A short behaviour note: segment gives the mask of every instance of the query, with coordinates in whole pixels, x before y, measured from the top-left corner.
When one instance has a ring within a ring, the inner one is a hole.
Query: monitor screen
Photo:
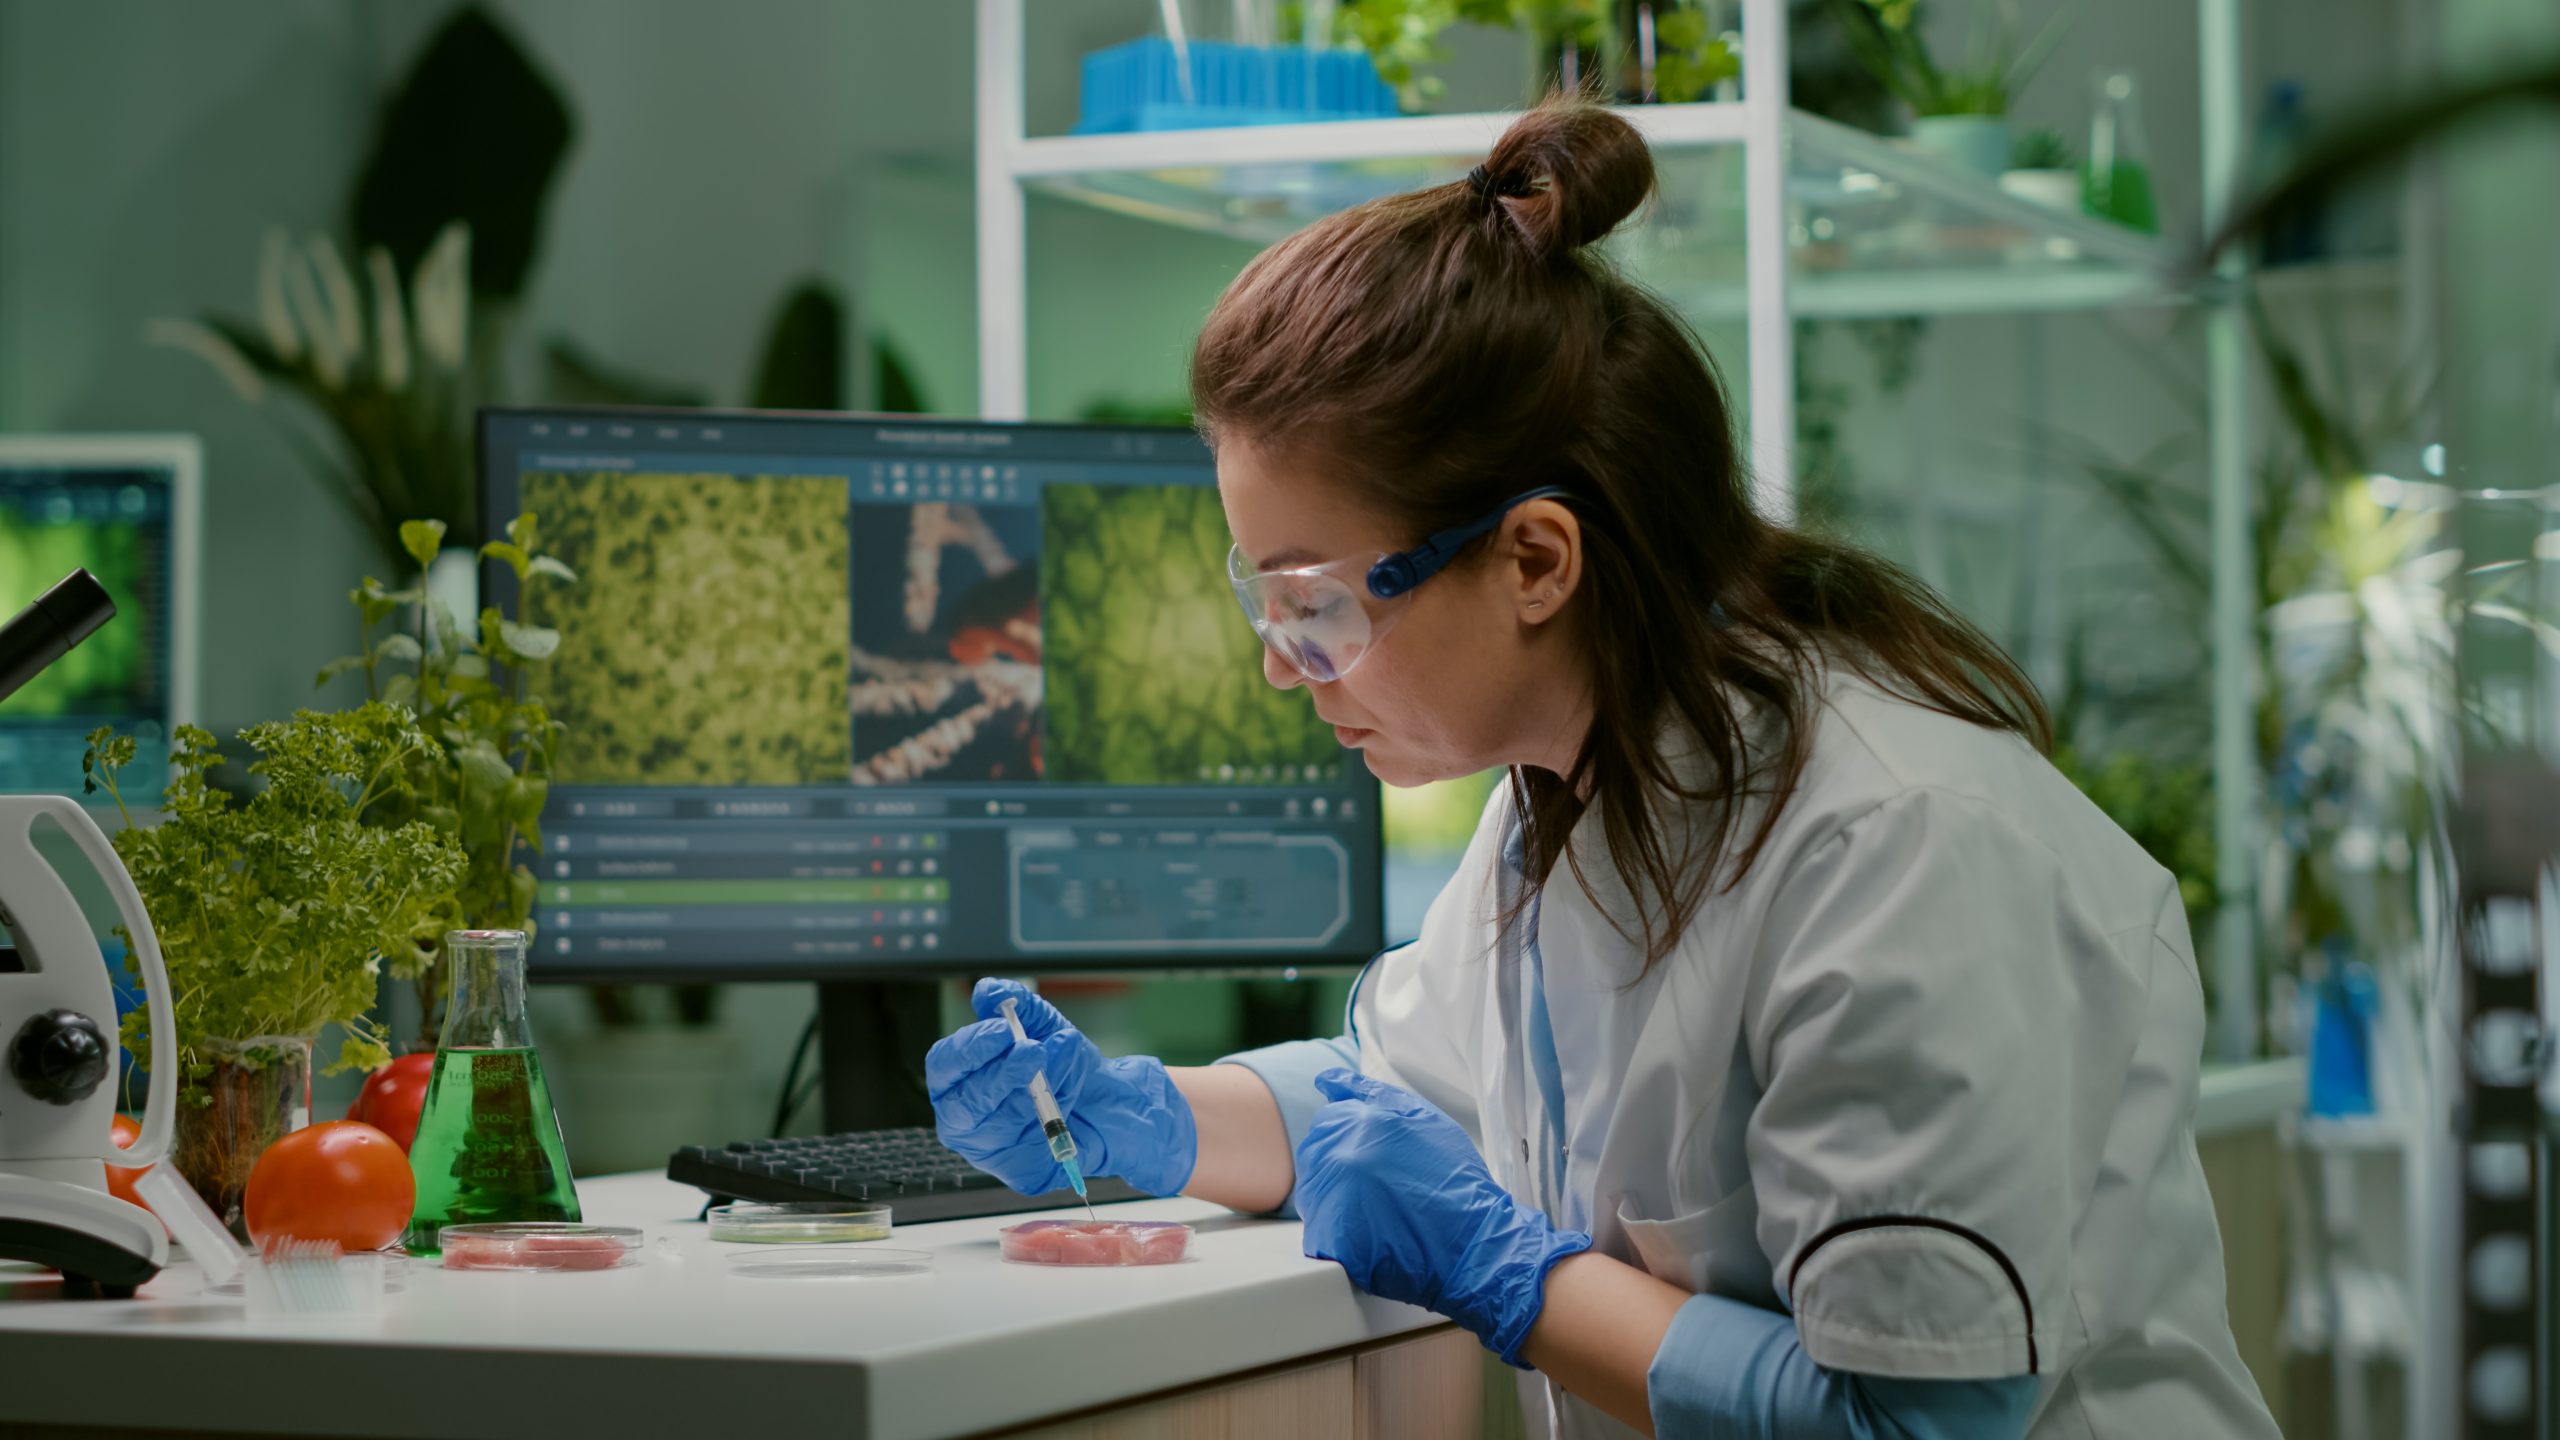
[[[63,793],[103,806],[105,795],[83,795],[81,762],[87,734],[103,725],[138,739],[137,757],[120,779],[124,800],[133,809],[155,808],[166,780],[167,743],[173,726],[194,720],[190,590],[198,448],[192,437],[10,437],[0,437],[0,618],[14,613],[76,568],[91,570],[117,605],[117,615],[0,704],[0,793]]]
[[[536,978],[836,978],[937,972],[1267,968],[1363,960],[1378,947],[1382,922],[1378,784],[1299,695],[1274,690],[1223,572],[1228,541],[1208,450],[1187,430],[681,411],[489,410],[482,415],[485,515],[535,514],[542,548],[571,567],[574,583],[540,585],[529,620],[562,635],[536,686],[566,728],[544,814],[531,968]],[[513,604],[513,574],[491,571],[491,603]]]

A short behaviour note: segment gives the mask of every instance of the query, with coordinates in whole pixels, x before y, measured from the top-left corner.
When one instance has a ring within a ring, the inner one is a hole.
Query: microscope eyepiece
[[[115,604],[101,583],[85,567],[72,572],[0,627],[0,702],[8,697],[117,614]]]

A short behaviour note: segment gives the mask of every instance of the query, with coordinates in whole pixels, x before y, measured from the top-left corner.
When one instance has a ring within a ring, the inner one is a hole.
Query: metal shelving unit
[[[2101,220],[2041,207],[1931,157],[1788,106],[1785,0],[1743,0],[1740,99],[1622,110],[1654,148],[1663,184],[1652,219],[1613,240],[1624,263],[1695,319],[1741,320],[1747,328],[1749,449],[1763,508],[1781,517],[1792,513],[1793,321],[1800,317],[2014,314],[2200,304],[2206,357],[2212,544],[2213,759],[2222,908],[2212,949],[2222,1009],[2210,1052],[2226,1061],[2253,1057],[2258,1026],[2252,920],[2260,820],[2251,708],[2255,592],[2248,520],[2245,340],[2234,305],[2236,267],[2188,284],[2171,245]],[[1036,193],[1160,223],[1267,244],[1321,216],[1387,193],[1455,179],[1484,155],[1511,117],[1471,114],[1147,134],[1030,137],[1023,111],[1023,0],[978,0],[976,169],[980,410],[999,419],[1027,414],[1026,196]],[[2198,0],[2207,226],[2238,174],[2242,123],[2237,0]]]

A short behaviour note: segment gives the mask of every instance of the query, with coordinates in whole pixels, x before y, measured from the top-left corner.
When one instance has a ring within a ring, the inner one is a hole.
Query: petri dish
[[[892,1230],[890,1207],[829,1202],[762,1203],[734,1202],[709,1210],[709,1237],[716,1241],[770,1244],[825,1244],[885,1240]]]
[[[437,1231],[443,1268],[534,1271],[588,1271],[612,1269],[635,1263],[644,1236],[637,1228],[559,1222],[509,1222],[448,1225]]]
[[[828,1246],[786,1251],[767,1250],[731,1252],[727,1257],[727,1274],[754,1279],[814,1280],[881,1277],[926,1274],[934,1268],[932,1252],[866,1245],[857,1247]]]
[[[1061,1266],[1139,1266],[1177,1263],[1185,1259],[1193,1231],[1186,1223],[1163,1221],[1093,1221],[1041,1220],[1015,1224],[999,1230],[1002,1259],[1016,1263]]]

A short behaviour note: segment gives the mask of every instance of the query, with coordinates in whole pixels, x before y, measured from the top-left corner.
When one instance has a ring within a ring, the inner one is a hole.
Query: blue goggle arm
[[[1475,521],[1435,533],[1411,549],[1382,557],[1367,571],[1366,582],[1371,594],[1380,599],[1390,599],[1412,591],[1441,570],[1464,545],[1496,528],[1513,508],[1535,499],[1567,496],[1567,490],[1560,486],[1544,486],[1513,496],[1491,513]]]

